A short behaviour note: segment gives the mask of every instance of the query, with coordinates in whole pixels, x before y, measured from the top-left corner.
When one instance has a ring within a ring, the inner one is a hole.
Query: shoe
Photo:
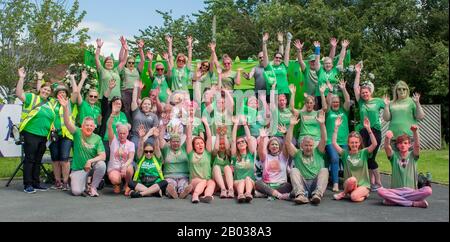
[[[190,185],[186,186],[184,190],[180,193],[179,197],[180,199],[184,199],[191,193],[193,188],[192,185],[188,184]]]
[[[211,196],[202,196],[204,197],[200,197],[200,202],[206,203],[210,203],[213,199],[213,197]]]
[[[282,193],[284,194],[280,194],[277,198],[280,200],[289,200],[290,198],[290,194],[288,193]]]
[[[63,187],[62,183],[58,182],[54,182],[56,183],[52,186],[50,188],[54,190],[59,190],[63,189]]]
[[[333,198],[336,200],[340,200],[344,198],[345,197],[345,193],[343,192],[339,192],[341,193],[333,194]]]
[[[115,194],[119,194],[121,192],[120,185],[113,185],[113,191]]]
[[[234,195],[234,190],[233,189],[229,189],[227,193],[227,197],[230,198],[234,198],[235,194]]]
[[[378,189],[382,187],[383,186],[375,185],[371,185],[371,189],[370,187],[371,192],[377,192]]]
[[[338,183],[337,183],[333,184],[333,186],[332,191],[335,192],[339,192],[339,187]]]
[[[428,202],[426,200],[422,200],[420,201],[413,201],[412,207],[413,205],[413,207],[426,208],[429,206]]]
[[[255,196],[253,197],[258,198],[266,198],[267,196],[267,195],[260,192],[256,190],[255,191]]]
[[[174,199],[178,199],[178,194],[173,185],[171,184],[169,184],[166,188],[167,195],[169,195],[169,197]]]
[[[37,191],[48,191],[48,188],[40,185],[34,185],[33,188]]]
[[[220,196],[221,199],[226,198],[227,198],[227,190],[225,189],[221,189]]]
[[[385,200],[385,198],[382,202],[383,205],[390,206],[396,206],[397,204],[388,200]]]
[[[70,189],[70,185],[68,183],[64,183],[62,186],[62,191],[69,191]]]
[[[311,203],[315,205],[319,205],[321,201],[321,197],[318,195],[316,194],[315,193],[311,199]]]
[[[250,203],[251,202],[253,198],[252,194],[248,193],[246,194],[245,195],[245,201],[246,203]]]
[[[103,179],[102,179],[99,184],[97,188],[97,190],[102,190],[103,189],[105,184],[105,180]]]
[[[89,195],[92,197],[99,197],[99,195],[96,188],[91,187],[90,192],[89,190]]]
[[[237,197],[238,203],[244,203],[246,200],[246,198],[244,194],[239,194]]]
[[[133,190],[130,192],[130,198],[141,198],[142,197],[141,193]]]
[[[305,204],[309,203],[308,197],[307,199],[304,195],[298,195],[294,200],[295,203],[298,204]]]
[[[192,203],[196,204],[199,203],[199,199],[198,198],[194,199],[193,197],[192,202]]]
[[[129,196],[130,194],[131,190],[127,185],[125,188],[124,194],[125,196]]]
[[[26,186],[23,191],[26,193],[30,194],[35,193],[36,193],[36,190],[31,186]]]

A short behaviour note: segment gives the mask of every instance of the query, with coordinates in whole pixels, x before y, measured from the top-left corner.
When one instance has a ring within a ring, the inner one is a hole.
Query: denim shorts
[[[51,143],[49,147],[52,161],[68,161],[73,142],[69,139],[60,137],[58,141],[54,142]]]

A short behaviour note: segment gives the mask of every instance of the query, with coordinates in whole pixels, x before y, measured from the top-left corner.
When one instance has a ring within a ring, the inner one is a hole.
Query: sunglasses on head
[[[95,95],[89,95],[90,98],[97,98],[99,96]]]
[[[153,150],[144,150],[144,153],[147,154],[151,154],[155,151]]]

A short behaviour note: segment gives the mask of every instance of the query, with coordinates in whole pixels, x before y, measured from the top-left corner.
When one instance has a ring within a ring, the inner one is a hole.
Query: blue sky
[[[96,39],[100,38],[105,42],[102,51],[103,56],[112,54],[117,58],[120,48],[120,43],[117,39],[122,35],[131,40],[134,35],[139,35],[139,29],[144,29],[150,26],[160,26],[164,23],[161,15],[157,14],[155,10],[168,11],[172,10],[173,17],[177,18],[183,15],[190,15],[204,9],[205,5],[203,0],[111,0],[79,0],[81,10],[85,10],[87,13],[80,27],[88,27],[91,38],[87,44],[94,44]],[[70,4],[74,0],[69,0]]]

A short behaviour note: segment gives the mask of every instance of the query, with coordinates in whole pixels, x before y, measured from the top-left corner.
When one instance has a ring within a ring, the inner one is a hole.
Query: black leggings
[[[163,180],[161,181],[157,183],[156,183],[159,187],[163,195],[164,194],[166,193],[166,189],[168,185],[168,182],[165,180]],[[136,185],[138,184],[140,184],[134,181],[129,181],[128,187],[129,186],[131,190],[135,190]],[[141,184],[147,187],[150,187],[151,185],[149,186],[144,185],[146,184]],[[153,185],[155,184],[151,184]]]
[[[377,169],[378,167],[378,165],[375,159],[380,145],[381,143],[381,131],[377,129],[371,128],[372,131],[377,141],[377,145],[375,149],[373,150],[372,155],[368,160],[368,168],[371,170]],[[364,128],[360,130],[360,135],[362,136],[364,147],[367,147],[371,145],[371,142],[370,137],[366,129]]]
[[[259,180],[255,182],[255,189],[259,192],[260,192],[269,196],[272,196],[273,191],[276,190],[281,193],[287,193],[291,192],[292,188],[291,184],[287,183],[288,182],[281,184],[279,188],[275,189],[272,188],[261,180]]]
[[[40,184],[40,168],[43,156],[46,150],[47,137],[39,136],[23,131],[22,134],[24,138],[24,142],[23,146],[24,152],[25,158],[24,156],[23,173],[23,182],[24,186],[30,186],[28,185],[36,186]]]

